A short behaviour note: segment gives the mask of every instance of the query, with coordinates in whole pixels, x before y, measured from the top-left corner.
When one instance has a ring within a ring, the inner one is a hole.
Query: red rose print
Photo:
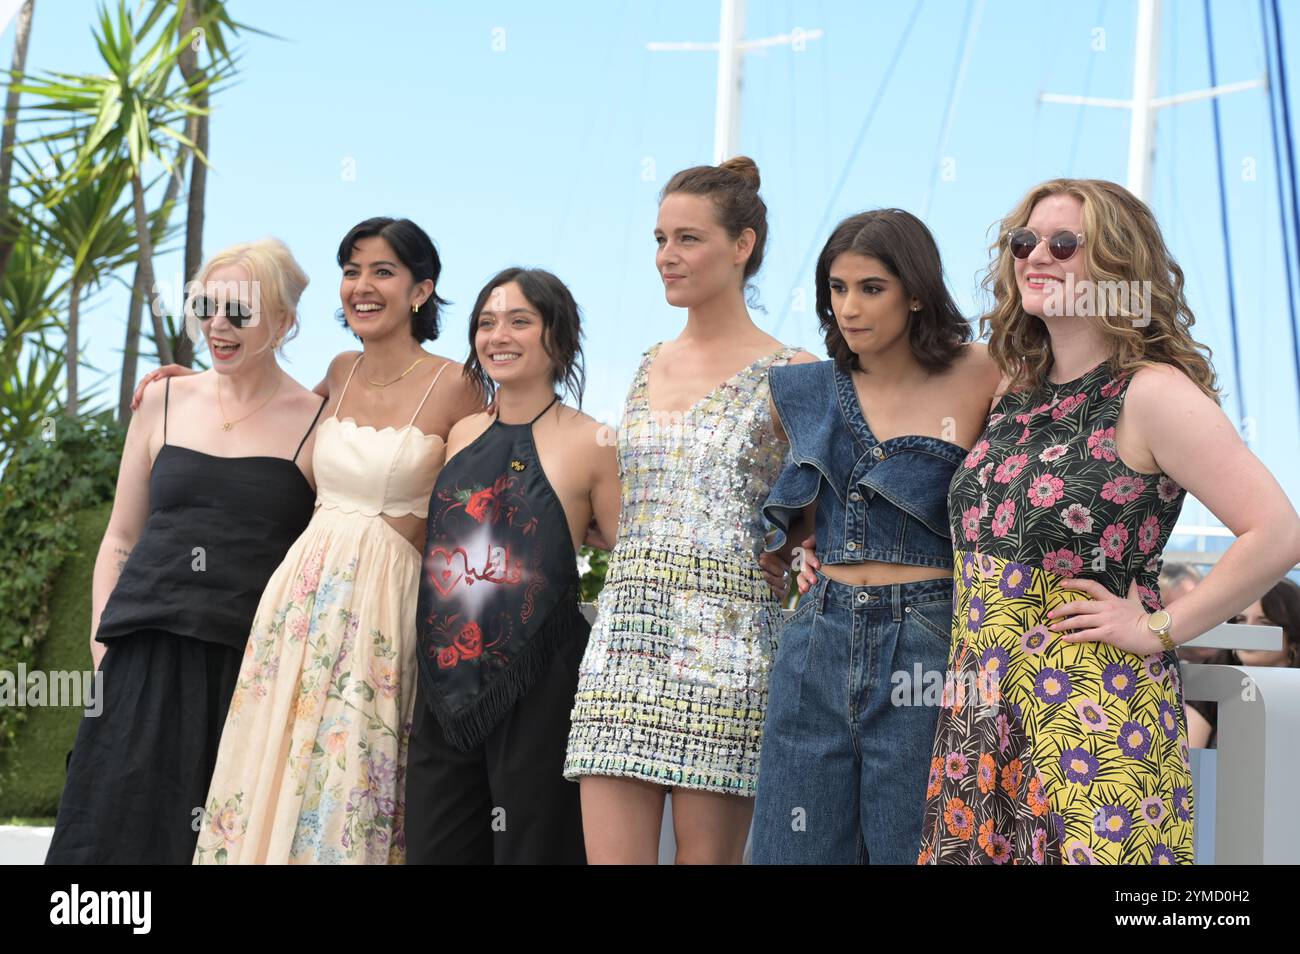
[[[500,509],[500,503],[493,488],[486,488],[473,494],[465,506],[466,513],[474,519],[480,522],[495,522]]]
[[[438,654],[437,661],[439,668],[445,669],[454,667],[460,661],[460,653],[456,646],[452,645],[441,649]]]
[[[482,653],[482,632],[477,622],[469,622],[463,627],[458,635],[452,648],[457,650],[461,659],[475,659],[480,657]]]

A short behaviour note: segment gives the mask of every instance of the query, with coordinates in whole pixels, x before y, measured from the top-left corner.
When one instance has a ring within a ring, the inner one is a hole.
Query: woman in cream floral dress
[[[364,354],[337,358],[330,376],[347,374],[331,413],[320,425],[313,459],[318,491],[316,514],[267,585],[258,609],[226,721],[194,858],[195,863],[403,863],[404,770],[414,705],[416,600],[423,531],[431,489],[445,457],[445,432],[460,414],[474,411],[477,401],[447,360],[427,354],[419,342],[436,336],[438,258],[426,234],[408,220],[372,219],[354,228],[339,248],[345,321],[365,344]],[[339,414],[347,411],[368,420],[401,419],[402,426],[373,426]],[[428,400],[445,375],[437,406]]]

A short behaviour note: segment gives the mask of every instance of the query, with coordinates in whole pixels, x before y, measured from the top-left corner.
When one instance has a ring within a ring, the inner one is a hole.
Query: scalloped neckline
[[[368,430],[377,434],[389,431],[396,433],[409,429],[417,432],[424,440],[435,439],[445,444],[445,440],[439,434],[425,434],[419,427],[412,423],[400,427],[388,426],[377,428],[371,425],[360,425],[352,417],[340,418],[336,415],[331,415],[324,423],[332,421],[339,424],[350,424],[355,430]]]

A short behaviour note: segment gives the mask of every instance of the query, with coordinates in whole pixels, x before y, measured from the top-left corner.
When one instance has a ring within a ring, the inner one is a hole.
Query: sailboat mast
[[[1161,0],[1139,0],[1134,61],[1127,177],[1127,189],[1143,202],[1149,202],[1151,186],[1155,144],[1156,100],[1160,38]]]
[[[746,6],[745,0],[721,0],[721,17],[715,111],[713,164],[718,164],[737,154],[739,147],[744,25]]]

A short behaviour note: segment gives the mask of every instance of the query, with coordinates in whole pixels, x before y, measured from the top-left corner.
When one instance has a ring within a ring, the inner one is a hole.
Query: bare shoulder
[[[456,387],[463,390],[473,390],[471,383],[465,378],[465,368],[463,364],[439,355],[432,355],[440,362],[433,373],[437,380],[439,390],[449,387]]]
[[[1158,363],[1141,367],[1134,373],[1126,394],[1126,406],[1142,415],[1166,413],[1178,409],[1208,408],[1217,406],[1181,368],[1165,363]]]
[[[571,440],[583,440],[597,437],[606,426],[602,423],[581,410],[565,404],[561,404],[559,409],[558,420]]]
[[[492,421],[492,415],[485,412],[477,412],[462,418],[452,425],[448,434],[447,445],[459,447],[469,443],[489,427]]]
[[[336,381],[341,385],[355,363],[363,353],[359,351],[346,351],[338,354],[331,361],[326,373],[327,380],[332,384]]]
[[[295,414],[314,415],[321,408],[323,399],[320,395],[305,387],[295,379],[290,376],[287,383],[290,389],[289,393],[290,405]]]
[[[788,364],[794,365],[799,364],[817,363],[821,360],[811,353],[805,350],[801,350],[789,359]]]
[[[1001,379],[1002,373],[990,353],[987,344],[980,342],[973,342],[967,344],[962,350],[952,366],[962,374],[990,381],[994,386]]]
[[[139,421],[139,427],[148,431],[162,419],[167,393],[167,382],[157,382],[144,388],[139,407],[131,414],[131,426],[135,426]],[[177,376],[181,378],[188,376]]]

